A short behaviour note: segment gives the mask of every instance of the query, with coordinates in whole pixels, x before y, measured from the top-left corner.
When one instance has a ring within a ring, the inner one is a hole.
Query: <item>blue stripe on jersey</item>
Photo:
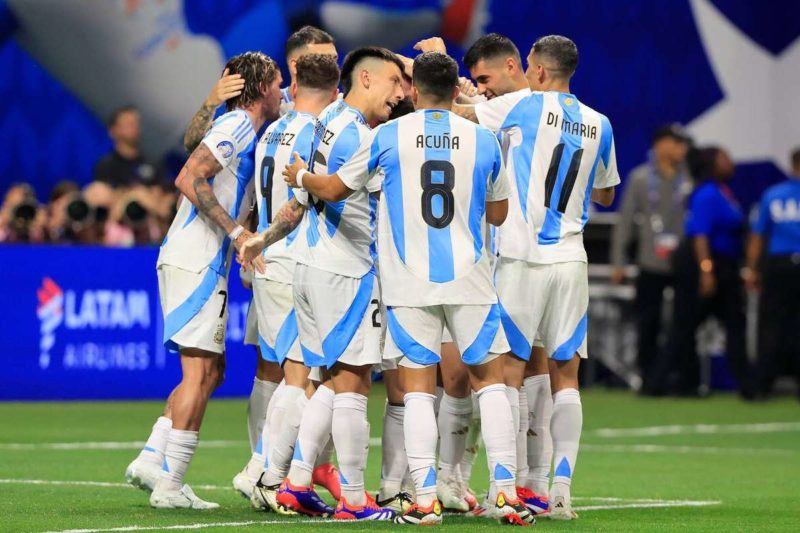
[[[527,222],[528,195],[531,176],[531,166],[543,105],[543,97],[534,94],[522,99],[511,111],[500,130],[509,128],[516,124],[520,129],[523,138],[520,144],[511,150],[511,161],[513,162],[515,179],[523,218]]]
[[[549,200],[549,206],[546,210],[543,225],[538,236],[538,245],[550,245],[557,244],[560,240],[562,212],[557,211],[562,188],[575,152],[581,148],[582,136],[566,133],[563,129],[564,120],[574,124],[582,124],[582,119],[577,100],[574,96],[564,93],[559,93],[558,98],[563,114],[561,123],[562,131],[559,143],[564,145],[558,169],[556,182]],[[566,99],[571,99],[571,105],[567,105]]]
[[[233,112],[229,112],[224,114],[220,116],[213,122],[212,127],[216,126],[230,119],[235,118],[241,118],[241,113],[235,111]]]
[[[220,274],[209,267],[197,288],[188,296],[186,300],[169,313],[164,318],[163,340],[165,347],[171,351],[178,351],[179,347],[171,338],[190,322],[205,305],[208,300],[213,294],[220,276]]]
[[[597,157],[593,164],[584,195],[583,207],[581,219],[582,228],[588,223],[589,216],[589,203],[591,199],[591,193],[598,165],[601,160],[602,160],[607,169],[611,154],[612,138],[613,138],[611,126],[607,117],[601,115],[601,123],[600,128],[601,134]]]
[[[521,359],[528,361],[530,357],[532,346],[526,337],[514,322],[510,315],[500,302],[498,305],[502,324],[512,353]]]
[[[442,228],[435,228],[428,225],[429,267],[429,281],[440,283],[452,281],[454,277],[454,267],[451,235],[449,226]],[[449,113],[433,110],[424,110],[424,136],[442,136],[450,133]],[[450,161],[450,150],[443,148],[425,148],[425,161]],[[431,208],[434,216],[441,216],[444,211],[444,201],[442,196],[438,194],[432,197]],[[444,183],[444,174],[440,171],[433,171],[430,177],[431,183]],[[427,179],[427,176],[422,176],[423,181]]]
[[[239,134],[237,134],[235,138],[237,142],[242,142],[247,135],[252,132],[253,132],[253,130],[252,126],[248,124],[249,125],[243,129]]]
[[[375,282],[375,272],[371,270],[361,278],[359,285],[353,300],[348,309],[342,317],[327,335],[322,343],[322,348],[326,366],[330,368],[336,363],[350,343],[362,323],[372,297],[373,286]]]
[[[294,344],[298,337],[298,329],[295,310],[292,309],[281,326],[276,337],[275,346],[275,352],[278,358],[279,363],[283,364],[291,348]]]
[[[575,354],[577,352],[586,336],[588,324],[588,310],[583,316],[577,325],[576,328],[569,338],[551,354],[549,358],[560,361],[566,361],[571,359]]]
[[[475,339],[469,347],[463,352],[462,357],[463,362],[469,365],[478,365],[483,362],[490,350],[499,329],[500,323],[500,313],[498,304],[493,304],[490,308],[485,321]]]
[[[197,216],[198,215],[198,211],[195,205],[193,204],[192,204],[189,215],[188,216],[182,227],[182,229],[187,227]]]
[[[394,342],[404,355],[416,364],[425,365],[437,364],[440,360],[440,356],[436,353],[419,343],[404,329],[395,315],[393,307],[387,307],[387,328]]]
[[[355,122],[351,122],[340,132],[331,149],[328,162],[328,173],[333,174],[347,161],[351,158],[360,145],[360,137],[358,128]],[[341,216],[346,204],[347,199],[337,202],[326,202],[323,213],[327,232],[330,237],[334,236],[337,230],[341,220]]]
[[[392,238],[400,260],[405,263],[404,207],[402,187],[402,177],[398,159],[397,150],[386,150],[386,160],[381,162],[385,175],[383,186],[384,194],[382,199],[386,204],[392,234]],[[392,121],[381,127],[373,143],[373,147],[380,151],[380,146],[399,146],[398,129],[398,121]]]
[[[261,204],[259,206],[259,218],[258,231],[262,232],[269,228],[271,221],[267,220],[267,212],[268,214],[267,204],[272,201],[272,190],[267,190],[266,176],[262,173],[259,181],[256,185],[262,192]],[[279,120],[274,129],[270,132],[270,136],[282,134],[287,128],[291,122],[289,118],[289,113]],[[274,157],[280,144],[274,141],[266,145],[264,157]],[[275,174],[283,169],[273,169],[273,183],[276,178]]]
[[[474,245],[475,260],[476,264],[483,255],[483,218],[485,211],[485,204],[487,184],[489,177],[488,169],[492,169],[492,179],[496,179],[498,168],[496,158],[502,157],[496,147],[497,140],[489,131],[482,128],[476,127],[475,158],[472,180],[472,195],[470,201],[468,222]]]
[[[309,205],[306,211],[309,218],[309,225],[306,232],[306,238],[309,247],[313,247],[318,243],[320,236],[318,228],[319,220],[315,206],[311,204],[313,198],[309,197]]]
[[[274,363],[279,363],[275,350],[267,344],[266,340],[259,334],[258,337],[259,345],[261,352],[261,357],[266,361]]]
[[[231,135],[235,138],[243,131],[245,130],[249,122],[248,118],[246,116],[245,118],[233,131]]]

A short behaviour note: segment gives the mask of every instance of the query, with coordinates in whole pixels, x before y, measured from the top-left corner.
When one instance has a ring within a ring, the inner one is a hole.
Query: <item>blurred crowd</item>
[[[82,188],[75,182],[66,180],[59,183],[48,193],[46,205],[39,202],[36,190],[29,184],[17,183],[10,186],[0,207],[0,243],[24,243],[93,244],[124,247],[138,245],[157,244],[162,241],[174,216],[178,196],[170,179],[166,178],[160,165],[145,158],[139,147],[141,134],[139,112],[133,106],[124,106],[114,112],[108,121],[109,134],[113,142],[113,149],[97,163],[93,182]]]
[[[716,318],[724,329],[727,366],[741,395],[748,400],[769,397],[777,375],[792,374],[800,380],[800,203],[800,148],[791,154],[791,178],[767,189],[751,211],[746,213],[729,184],[736,171],[731,157],[723,148],[715,146],[697,147],[679,124],[668,124],[655,131],[647,162],[633,170],[627,180],[611,244],[612,282],[625,282],[628,249],[635,243],[633,262],[639,269],[635,278],[638,355],[643,395],[703,395],[697,346],[697,330],[710,317]],[[759,298],[755,358],[748,357],[746,305],[749,296]],[[669,289],[672,295],[671,316],[663,317],[664,297]]]

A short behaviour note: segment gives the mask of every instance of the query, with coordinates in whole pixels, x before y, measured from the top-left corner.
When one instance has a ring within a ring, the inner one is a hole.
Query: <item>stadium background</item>
[[[0,110],[0,193],[17,180],[33,184],[42,201],[55,183],[68,178],[83,184],[91,181],[94,164],[111,146],[103,123],[112,109],[129,102],[142,109],[144,153],[170,161],[176,172],[185,160],[179,145],[186,125],[219,74],[225,58],[247,49],[260,49],[283,62],[283,44],[290,29],[304,22],[332,22],[352,43],[384,35],[390,46],[410,54],[413,41],[438,29],[397,31],[396,15],[429,14],[443,26],[451,53],[459,58],[480,29],[508,34],[523,52],[543,33],[562,33],[574,38],[582,54],[572,90],[586,103],[607,113],[614,127],[621,176],[645,159],[652,129],[670,120],[685,123],[699,143],[712,142],[726,147],[738,163],[732,187],[747,208],[767,186],[783,178],[788,150],[800,137],[800,121],[789,90],[800,82],[797,36],[800,32],[794,17],[778,15],[797,11],[792,0],[773,0],[767,7],[758,2],[739,0],[664,0],[646,3],[609,0],[566,6],[556,0],[465,2],[471,9],[443,15],[439,0],[412,0],[377,2],[283,2],[276,0],[75,2],[0,0],[0,98],[4,103]],[[160,342],[160,318],[154,271],[155,248],[129,250],[5,247],[0,252],[7,278],[0,300],[3,325],[0,341],[16,361],[1,379],[0,399],[162,397],[178,377],[177,358],[166,357]],[[218,395],[247,395],[252,374],[252,353],[240,344],[249,297],[240,284],[232,272],[228,378]],[[604,337],[593,335],[593,351],[612,364],[631,357],[630,325],[612,317],[630,312],[595,297],[592,310],[594,329],[603,326]],[[343,4],[371,5],[379,23],[393,29],[362,35],[360,28],[342,28],[335,9]],[[729,385],[721,358],[708,377],[716,387]],[[626,383],[636,385],[628,363],[615,371]],[[604,262],[605,239],[598,254],[588,245],[592,262]]]

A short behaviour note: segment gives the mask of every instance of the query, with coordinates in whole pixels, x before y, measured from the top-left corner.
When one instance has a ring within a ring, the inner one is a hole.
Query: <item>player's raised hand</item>
[[[461,93],[468,97],[475,97],[478,93],[477,87],[466,77],[459,77],[459,88]]]
[[[446,46],[443,40],[439,37],[432,37],[430,38],[421,40],[416,43],[413,48],[421,52],[440,52],[445,54],[447,53]]]
[[[218,81],[213,88],[206,99],[206,103],[210,105],[217,106],[231,98],[238,96],[242,93],[245,84],[244,80],[240,74],[229,74],[229,69],[225,68],[222,76]]]
[[[289,165],[287,165],[282,173],[286,182],[290,187],[297,188],[299,187],[297,180],[297,176],[300,170],[307,170],[307,165],[298,153],[294,151],[294,162]]]

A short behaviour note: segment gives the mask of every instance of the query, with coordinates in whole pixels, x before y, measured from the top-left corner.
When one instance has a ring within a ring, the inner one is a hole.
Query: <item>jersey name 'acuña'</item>
[[[523,90],[507,94],[476,105],[475,110],[480,123],[504,136],[504,156],[507,166],[513,167],[512,192],[507,220],[498,229],[498,249],[500,256],[542,264],[587,260],[583,242],[583,230],[589,216],[589,205],[592,189],[613,187],[619,183],[612,129],[607,117],[581,103],[573,94],[553,92],[532,92]]]
[[[510,192],[497,139],[489,130],[443,110],[424,109],[389,122],[375,129],[361,146],[355,156],[336,173],[345,184],[355,191],[381,170],[384,174],[383,189],[379,212],[378,249],[383,302],[391,306],[419,307],[446,304],[494,304],[497,300],[491,277],[491,247],[485,241],[487,230],[485,216],[486,202],[507,199]]]
[[[259,218],[258,233],[268,230],[274,216],[283,205],[296,194],[303,195],[299,202],[306,204],[305,192],[300,190],[295,191],[286,184],[282,176],[283,169],[294,161],[294,152],[298,152],[303,160],[310,161],[324,130],[321,124],[313,114],[290,110],[279,119],[269,126],[257,144],[255,154],[255,186]],[[287,236],[269,247],[263,252],[266,268],[264,273],[255,272],[257,277],[291,284],[296,263],[294,252],[298,236],[303,237],[298,226]]]
[[[300,231],[305,233],[303,243],[298,245],[296,257],[298,262],[337,274],[355,278],[362,278],[373,267],[377,199],[369,194],[380,190],[380,177],[376,176],[361,186],[347,199],[337,202],[323,202],[310,197],[308,209],[300,226]],[[325,129],[310,166],[315,174],[333,174],[355,153],[364,138],[370,130],[362,113],[340,100],[328,106],[320,115],[322,124]]]
[[[249,116],[242,109],[223,114],[217,118],[202,142],[211,152],[222,167],[218,174],[209,180],[217,201],[234,220],[241,223],[247,218],[253,198],[253,181],[256,134]],[[157,264],[167,264],[197,273],[208,267],[223,276],[227,276],[232,249],[230,240],[222,228],[207,218],[186,198],[182,197],[178,211],[162,244]]]

